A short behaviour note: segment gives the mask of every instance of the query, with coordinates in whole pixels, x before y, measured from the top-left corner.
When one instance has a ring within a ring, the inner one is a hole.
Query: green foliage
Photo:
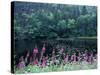
[[[35,39],[39,38],[39,39],[43,38],[44,39],[60,38],[76,37],[85,36],[96,36],[97,34],[96,29],[97,31],[97,22],[96,15],[97,15],[96,11],[96,7],[92,6],[79,6],[69,5],[53,4],[33,3],[28,3],[24,2],[24,3],[19,2],[15,2],[14,11],[14,27],[15,35],[15,39]]]
[[[68,25],[67,23],[68,27],[68,28],[72,28],[72,29],[76,27],[75,24],[76,26],[75,21],[74,19],[68,19]]]
[[[92,36],[97,35],[96,26],[96,16],[86,15],[83,16],[82,14],[79,18],[78,16],[77,25],[78,23],[78,28],[80,36]]]
[[[97,62],[96,61],[92,64],[88,64],[84,61],[82,62],[78,62],[78,64],[70,63],[68,62],[67,64],[63,65],[58,65],[60,66],[56,65],[47,66],[44,68],[40,68],[40,67],[35,65],[35,66],[30,65],[26,66],[23,70],[21,70],[17,68],[15,71],[16,74],[23,73],[34,73],[47,72],[53,72],[57,71],[55,72],[60,71],[68,71],[81,70],[95,69],[97,68]]]

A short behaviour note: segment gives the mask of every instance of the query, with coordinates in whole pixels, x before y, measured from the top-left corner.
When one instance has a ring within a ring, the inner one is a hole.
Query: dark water
[[[83,39],[85,40],[81,39],[76,39],[72,40],[54,40],[42,41],[28,40],[16,40],[15,43],[15,52],[18,54],[24,53],[24,52],[28,50],[28,51],[32,51],[33,50],[35,45],[37,45],[39,51],[41,51],[41,49],[43,45],[44,41],[46,44],[47,52],[50,52],[52,48],[59,44],[63,46],[66,46],[66,48],[69,47],[82,48],[95,49],[97,49],[97,40],[95,39]]]

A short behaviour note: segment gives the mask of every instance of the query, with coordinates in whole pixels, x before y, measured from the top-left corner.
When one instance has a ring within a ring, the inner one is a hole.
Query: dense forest
[[[84,37],[93,37],[97,36],[97,14],[96,12],[97,10],[95,6],[87,6],[69,5],[54,4],[40,3],[29,3],[25,2],[23,3],[19,2],[15,2],[14,5],[14,26],[15,38],[16,40],[21,39],[40,39],[46,39],[61,38]]]

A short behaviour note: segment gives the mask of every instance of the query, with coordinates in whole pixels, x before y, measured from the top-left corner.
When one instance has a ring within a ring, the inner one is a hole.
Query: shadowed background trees
[[[53,4],[33,3],[29,3],[25,2],[23,3],[19,2],[15,2],[14,5],[14,30],[15,36],[14,36],[16,40],[21,39],[30,39],[28,40],[40,38],[46,39],[61,38],[79,37],[93,37],[97,35],[97,19],[97,15],[96,10],[97,10],[95,6],[87,6],[69,5]]]

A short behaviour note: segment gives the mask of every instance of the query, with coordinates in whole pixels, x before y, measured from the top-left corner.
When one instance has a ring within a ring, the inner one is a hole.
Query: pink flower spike
[[[42,64],[39,66],[42,68],[44,68],[46,65],[48,57],[43,57],[42,60]]]
[[[73,61],[74,55],[71,56],[71,61]]]
[[[44,53],[46,49],[45,46],[45,45],[44,43],[42,50]]]
[[[36,48],[35,47],[33,53],[36,54],[38,53],[38,49]]]
[[[67,54],[64,60],[64,64],[66,64],[68,61],[68,56]]]
[[[77,63],[76,58],[76,54],[75,52],[73,58],[74,56],[74,63],[76,64]]]
[[[23,69],[25,66],[25,62],[23,61],[21,62],[19,62],[18,67],[19,69]]]
[[[25,66],[25,64],[23,56],[21,56],[21,58],[19,60],[18,68],[21,69],[23,69]]]
[[[39,66],[42,68],[44,68],[46,66],[44,62]]]
[[[33,65],[37,65],[38,64],[38,60],[36,60],[38,59],[34,60]]]

